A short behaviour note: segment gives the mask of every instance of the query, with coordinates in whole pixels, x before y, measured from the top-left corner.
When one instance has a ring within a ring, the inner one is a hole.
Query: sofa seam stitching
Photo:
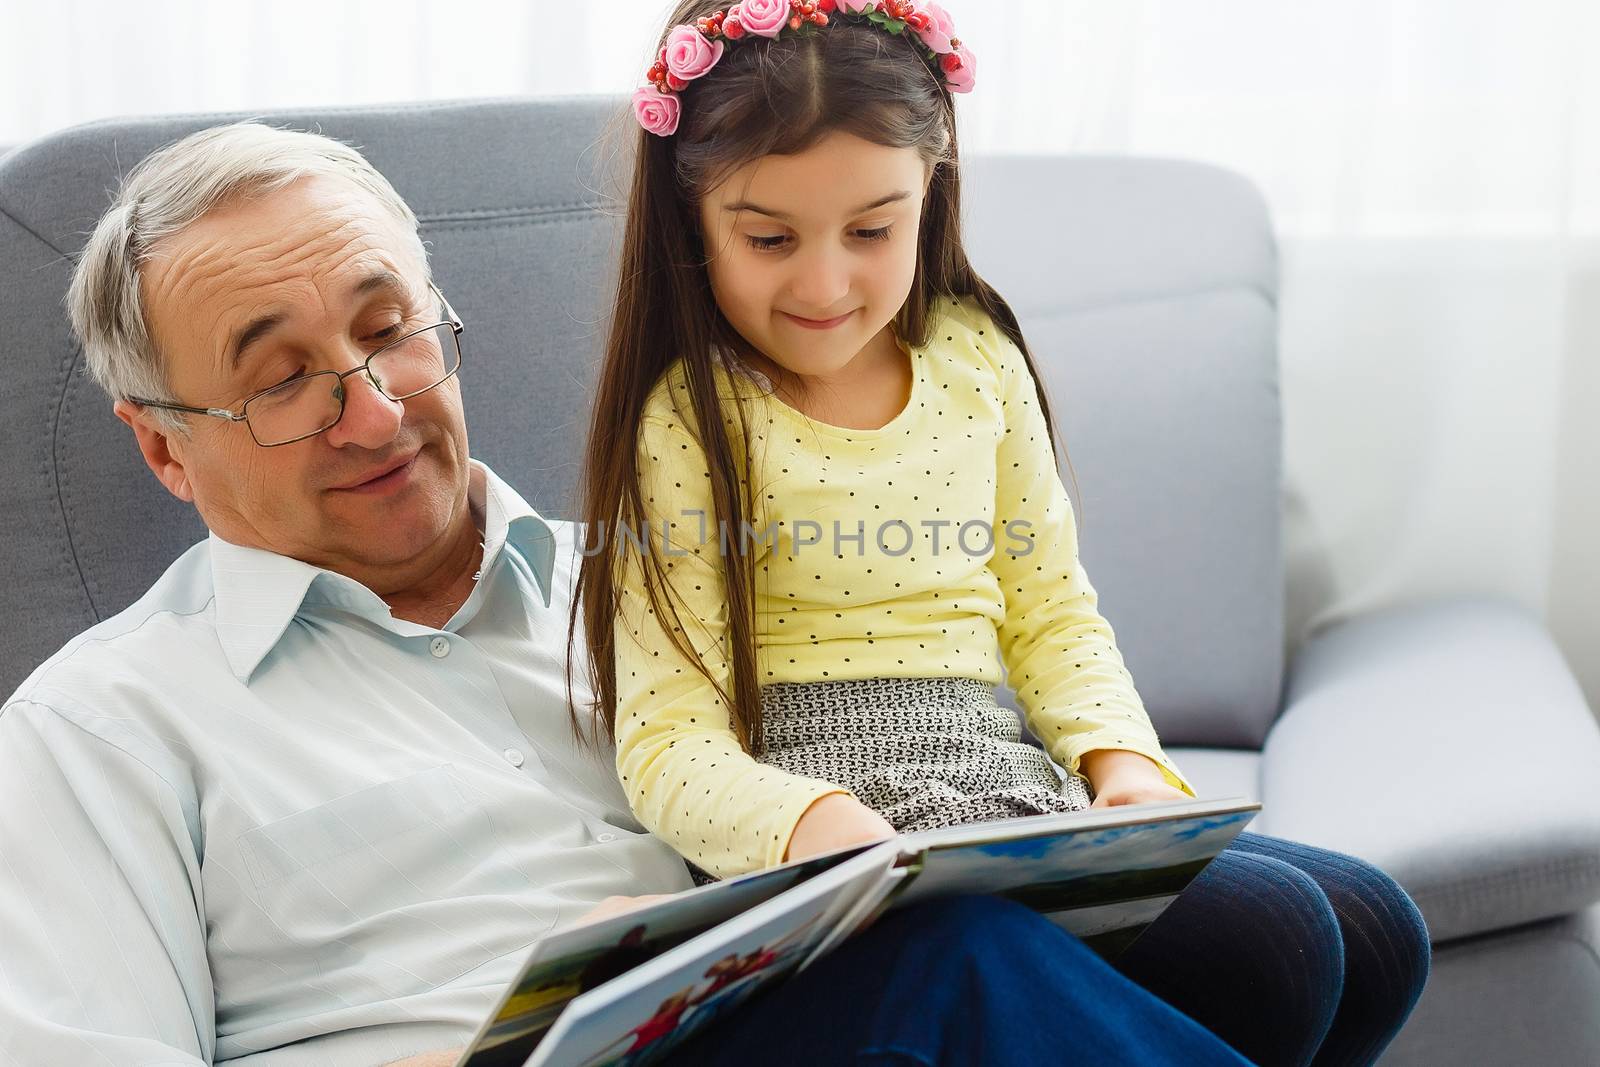
[[[77,574],[92,617],[97,622],[101,620],[100,609],[78,550],[73,529],[75,514],[68,502],[67,472],[61,460],[61,429],[68,415],[70,390],[73,372],[78,366],[83,353],[81,344],[74,343],[60,380],[59,393],[51,432],[50,469],[54,477],[57,501],[61,512],[66,544],[66,555]]]

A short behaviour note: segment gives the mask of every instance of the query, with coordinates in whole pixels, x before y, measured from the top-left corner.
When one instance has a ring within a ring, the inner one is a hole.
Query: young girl
[[[729,11],[683,3],[634,106],[645,133],[631,199],[619,304],[598,394],[585,506],[592,550],[580,580],[602,722],[615,733],[619,771],[639,819],[703,871],[726,877],[902,831],[1090,807],[1191,797],[1194,791],[1161,748],[1077,556],[1072,509],[1058,474],[1048,405],[1012,309],[973,271],[961,246],[953,94],[972,88],[976,61],[939,6],[749,0]],[[1031,727],[1050,754],[1021,742],[1017,716],[994,701],[1002,661]]]
[[[962,248],[953,95],[973,89],[977,63],[941,8],[921,0],[746,0],[731,9],[681,2],[633,108],[641,126],[614,314],[583,474],[586,547],[571,622],[584,628],[599,725],[616,740],[619,773],[639,819],[700,869],[724,877],[917,828],[1103,805],[1185,798],[1194,791],[1161,748],[1078,558],[1072,511],[1057,472],[1053,426],[1029,351],[1008,304],[973,271]],[[1296,843],[1245,833],[1116,962],[1124,974],[1261,1063],[1371,1063],[1409,1015],[1428,972],[1427,928],[1405,892],[1370,863]],[[1020,741],[1017,719],[992,696],[1002,669],[1053,762]]]

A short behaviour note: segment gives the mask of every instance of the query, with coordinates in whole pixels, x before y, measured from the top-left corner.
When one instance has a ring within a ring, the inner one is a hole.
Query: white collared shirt
[[[473,463],[473,494],[484,515],[483,577],[458,613],[439,630],[396,619],[375,593],[351,579],[289,558],[212,538],[191,548],[134,606],[80,635],[31,675],[0,711],[0,1065],[146,1067],[207,1063],[371,1065],[465,1042],[512,977],[527,945],[611,895],[670,892],[690,886],[682,860],[635,822],[616,778],[613,752],[575,741],[565,694],[566,621],[577,560],[573,524],[546,521],[486,467]]]

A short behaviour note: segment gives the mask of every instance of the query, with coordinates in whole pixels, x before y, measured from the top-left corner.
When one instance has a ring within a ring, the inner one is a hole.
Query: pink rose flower
[[[952,93],[970,93],[974,87],[976,71],[976,59],[970,48],[963,44],[952,53],[946,56],[947,61],[951,56],[960,57],[960,66],[954,70],[945,67],[946,85]]]
[[[923,44],[932,51],[941,55],[953,51],[951,41],[955,32],[953,20],[949,13],[937,3],[927,2],[919,2],[916,9],[928,17],[929,24],[927,29],[915,32]]]
[[[682,105],[675,94],[662,94],[655,86],[644,86],[635,90],[632,99],[635,116],[640,125],[648,132],[660,136],[670,136],[677,131]]]
[[[674,28],[667,37],[665,48],[665,62],[670,73],[685,82],[699,78],[709,71],[722,57],[725,46],[722,40],[710,41],[692,26],[681,25]]]
[[[741,0],[739,18],[743,26],[749,33],[771,38],[776,37],[781,29],[787,24],[792,12],[787,0]]]

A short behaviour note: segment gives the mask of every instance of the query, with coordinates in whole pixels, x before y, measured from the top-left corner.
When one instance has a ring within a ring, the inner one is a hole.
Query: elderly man
[[[68,302],[91,368],[165,489],[194,505],[210,530],[132,607],[77,637],[26,680],[0,715],[0,1064],[141,1066],[450,1064],[538,937],[635,896],[687,889],[685,864],[632,820],[607,753],[578,743],[570,730],[563,653],[575,544],[570,526],[546,521],[470,453],[458,386],[464,325],[431,279],[415,216],[354,150],[317,136],[242,124],[201,132],[154,155],[132,173],[83,252]],[[899,913],[681,1051],[683,1063],[960,1062],[1242,1062],[1224,1043],[1028,911],[981,897]]]

